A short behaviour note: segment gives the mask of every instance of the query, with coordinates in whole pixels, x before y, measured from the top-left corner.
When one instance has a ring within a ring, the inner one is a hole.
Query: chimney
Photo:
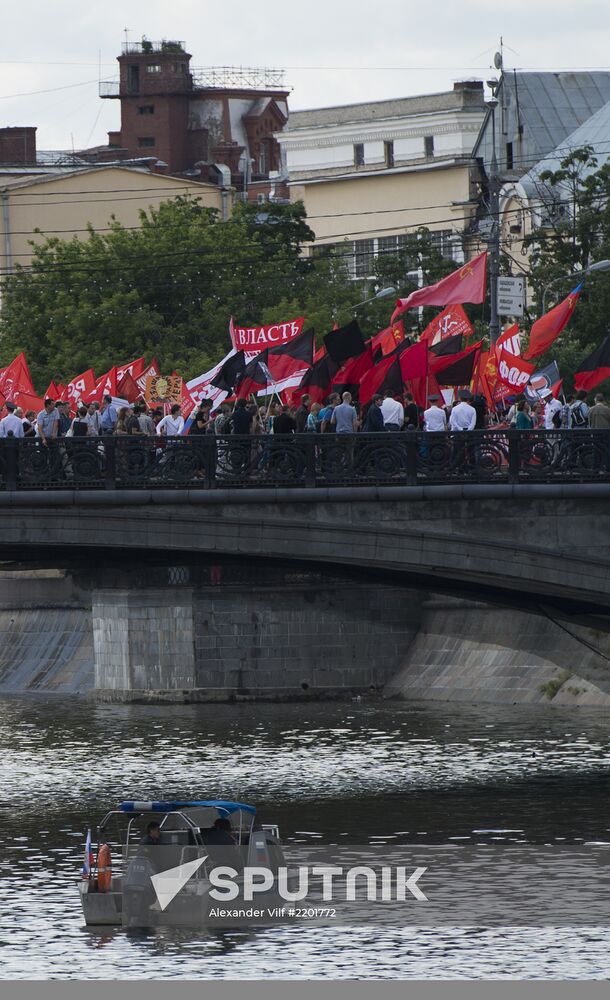
[[[6,127],[0,129],[0,163],[8,165],[36,165],[36,127]]]

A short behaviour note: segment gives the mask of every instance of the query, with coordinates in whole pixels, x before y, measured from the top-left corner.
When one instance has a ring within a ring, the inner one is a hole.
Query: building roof
[[[120,171],[125,174],[134,175],[144,175],[160,185],[166,184],[171,187],[181,187],[218,188],[215,184],[194,179],[187,179],[168,174],[155,173],[147,169],[140,167],[125,166],[124,162],[87,165],[85,168],[81,166],[71,169],[61,168],[53,172],[37,173],[32,167],[32,173],[27,176],[21,176],[2,178],[0,182],[3,188],[27,187],[59,180],[66,177],[98,174],[103,171]]]
[[[573,150],[586,146],[592,146],[597,160],[597,164],[591,163],[582,165],[582,176],[585,177],[592,173],[610,158],[610,99],[600,109],[566,137],[545,156],[538,161],[521,179],[521,183],[528,194],[535,195],[540,183],[539,178],[544,171],[558,171],[562,162]]]
[[[500,170],[506,169],[505,143],[513,143],[514,172],[521,175],[563,141],[610,100],[610,72],[524,72],[512,70],[503,72],[497,94],[499,104],[496,114],[496,151]],[[482,157],[488,170],[491,158],[491,117],[488,112],[473,153]]]
[[[377,120],[404,117],[417,114],[426,114],[468,107],[482,107],[483,94],[481,89],[455,89],[455,90],[415,96],[297,111],[290,110],[286,131],[361,122],[368,123]],[[465,94],[476,95],[476,100],[470,99],[465,106]]]

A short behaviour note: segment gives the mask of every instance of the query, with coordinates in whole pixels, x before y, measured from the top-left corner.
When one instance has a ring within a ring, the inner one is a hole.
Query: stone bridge
[[[381,688],[398,672],[421,624],[420,608],[430,594],[487,603],[521,615],[587,616],[597,627],[610,613],[610,483],[607,436],[573,434],[569,458],[558,434],[541,435],[522,453],[523,438],[507,437],[507,462],[498,461],[498,436],[443,438],[438,445],[446,464],[431,462],[435,436],[381,435],[375,442],[375,466],[361,439],[323,446],[336,457],[327,465],[317,442],[237,443],[244,464],[233,463],[230,477],[221,472],[221,445],[205,443],[206,455],[192,443],[166,447],[170,458],[159,457],[154,443],[106,442],[77,460],[62,443],[48,456],[32,445],[29,465],[10,455],[0,493],[0,560],[17,566],[69,568],[91,594],[96,689],[118,697],[149,692],[217,697],[309,694]],[[531,458],[536,441],[547,449],[552,461]]]

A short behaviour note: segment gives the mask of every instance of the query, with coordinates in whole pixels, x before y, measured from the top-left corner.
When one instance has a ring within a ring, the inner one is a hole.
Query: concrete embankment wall
[[[61,571],[43,570],[30,572],[3,572],[0,576],[0,692],[17,693],[27,692],[76,694],[90,691],[94,681],[94,659],[89,595],[78,587],[72,578]]]
[[[0,573],[0,693],[85,694],[117,700],[209,700],[325,697],[383,688],[385,698],[463,702],[607,707],[610,703],[610,618],[567,620],[551,608],[540,608],[537,614],[475,602],[420,594],[407,588],[353,582],[331,583],[285,576],[283,586],[227,582],[220,586],[168,587],[159,587],[105,590],[94,596],[88,588],[60,570]]]
[[[406,654],[402,667],[384,689],[386,697],[473,703],[581,705],[610,706],[610,619],[583,619],[576,621],[561,618],[551,609],[539,609],[537,614],[475,602],[432,596],[423,602],[420,630]]]

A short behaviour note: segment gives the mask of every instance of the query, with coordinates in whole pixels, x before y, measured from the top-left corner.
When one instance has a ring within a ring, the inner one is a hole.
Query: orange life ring
[[[101,892],[106,892],[110,890],[112,877],[111,854],[110,849],[108,844],[104,843],[99,848],[97,859],[97,874],[98,890]]]

